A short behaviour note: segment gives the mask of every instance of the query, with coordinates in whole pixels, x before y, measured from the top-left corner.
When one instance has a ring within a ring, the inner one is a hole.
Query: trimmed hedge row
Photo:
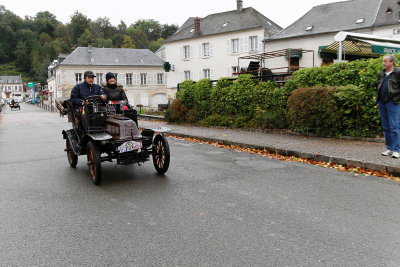
[[[339,136],[343,135],[364,137],[377,135],[381,133],[379,113],[374,102],[376,78],[382,67],[382,58],[376,59],[364,59],[346,63],[337,63],[326,66],[303,69],[295,72],[292,78],[281,88],[273,81],[263,82],[253,79],[251,75],[242,75],[234,82],[225,78],[221,78],[213,88],[210,79],[205,79],[198,82],[186,81],[182,83],[175,99],[166,113],[167,121],[178,122],[196,123],[208,126],[285,128],[300,131],[310,131],[321,136]],[[398,61],[400,56],[396,55]]]

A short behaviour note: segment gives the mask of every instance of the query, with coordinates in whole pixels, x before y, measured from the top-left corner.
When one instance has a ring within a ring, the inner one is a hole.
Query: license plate
[[[132,141],[128,141],[124,143],[117,148],[118,152],[118,153],[122,153],[132,151],[137,150],[143,147],[141,142]]]

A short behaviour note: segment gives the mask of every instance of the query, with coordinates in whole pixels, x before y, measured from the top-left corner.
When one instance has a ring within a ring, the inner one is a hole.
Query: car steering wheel
[[[99,102],[104,100],[101,98],[101,95],[92,95],[87,97],[86,96],[85,101],[92,102]]]

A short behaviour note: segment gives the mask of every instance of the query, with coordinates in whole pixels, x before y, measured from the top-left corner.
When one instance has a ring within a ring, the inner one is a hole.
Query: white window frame
[[[232,54],[238,54],[240,50],[238,49],[240,49],[239,42],[239,38],[235,38],[237,39],[231,39],[231,50]]]
[[[188,69],[187,71],[184,71],[184,82],[186,80],[190,80],[191,78],[190,72],[191,73]]]
[[[82,73],[75,73],[75,84],[77,84],[83,81],[82,78]]]
[[[96,82],[97,84],[101,84],[102,82],[103,73],[96,73]]]
[[[147,85],[147,73],[140,73],[140,85]]]
[[[162,73],[157,73],[157,84],[159,85],[163,85],[164,83],[164,74]]]
[[[250,47],[249,51],[252,52],[257,52],[258,50],[258,36],[251,36],[250,38],[249,36],[249,41]]]
[[[186,60],[190,59],[190,46],[188,45],[184,46],[183,47],[183,59]]]
[[[203,77],[206,79],[211,79],[211,70],[209,69],[203,69]]]
[[[126,73],[126,85],[133,85],[133,73]]]
[[[210,44],[208,41],[207,43],[203,43],[202,45],[202,49],[203,55],[204,57],[208,57],[211,56],[210,51]]]

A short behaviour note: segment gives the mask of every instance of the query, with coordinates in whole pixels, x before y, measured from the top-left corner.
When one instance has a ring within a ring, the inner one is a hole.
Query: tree
[[[97,39],[95,44],[93,45],[100,48],[111,48],[113,47],[113,43],[111,39],[108,39],[100,38],[98,39]]]
[[[179,29],[178,25],[173,24],[169,25],[167,24],[163,24],[162,26],[161,37],[164,39],[172,35]]]
[[[152,19],[148,19],[150,20],[139,20],[135,22],[136,23],[130,26],[139,29],[141,29],[146,36],[149,41],[154,41],[160,38],[162,29],[160,24],[159,22]]]
[[[133,43],[132,39],[127,35],[125,35],[123,43],[121,47],[122,48],[132,48],[132,49],[136,48],[134,44]]]
[[[129,27],[127,30],[127,34],[132,40],[136,48],[140,49],[147,48],[149,43],[148,39],[146,37],[145,33],[140,29],[132,27]]]
[[[78,41],[78,39],[85,31],[85,30],[89,29],[90,21],[86,16],[81,13],[77,11],[75,11],[75,13],[71,16],[71,20],[69,24],[68,23],[68,28],[70,29],[72,41],[75,45]]]
[[[49,35],[50,36],[54,37],[56,28],[57,26],[60,22],[58,21],[54,15],[47,11],[43,11],[45,12],[38,12],[32,21],[32,30],[38,33],[38,34],[45,33]]]
[[[88,30],[90,29],[85,29],[87,30],[84,30],[83,34],[79,37],[77,41],[79,47],[80,46],[85,47],[89,45],[87,44],[94,44],[96,40],[92,33]]]
[[[153,52],[157,51],[162,45],[162,41],[164,40],[163,38],[159,38],[158,40],[150,42],[149,47],[149,49]]]

